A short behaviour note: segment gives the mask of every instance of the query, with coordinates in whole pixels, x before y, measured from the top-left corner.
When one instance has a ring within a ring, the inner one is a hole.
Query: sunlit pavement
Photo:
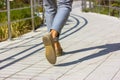
[[[31,32],[20,37],[12,40],[13,41],[9,41],[1,42],[0,45],[0,80],[120,80],[120,19],[114,17],[110,17],[110,16],[93,13],[90,12],[88,13],[81,12],[80,2],[75,2],[73,6],[73,9],[69,18],[65,26],[62,31],[60,38],[60,41],[64,51],[64,55],[60,57],[57,58],[57,63],[54,65],[49,64],[44,55],[45,51],[42,41],[42,37],[47,31],[46,26],[41,27],[34,32]]]

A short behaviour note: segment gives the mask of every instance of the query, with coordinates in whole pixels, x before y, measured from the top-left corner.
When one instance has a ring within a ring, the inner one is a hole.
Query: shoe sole
[[[44,35],[42,39],[45,46],[45,52],[46,50],[45,54],[47,59],[49,63],[54,64],[56,63],[56,55],[54,46],[51,36],[49,34],[45,36]]]

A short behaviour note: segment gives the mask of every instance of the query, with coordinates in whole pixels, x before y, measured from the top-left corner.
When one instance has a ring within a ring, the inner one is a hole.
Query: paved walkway
[[[60,39],[65,54],[62,56],[57,58],[57,62],[55,66],[52,65],[48,63],[45,57],[44,53],[45,51],[42,42],[41,38],[46,32],[46,27],[42,27],[35,32],[31,32],[22,36],[11,41],[7,41],[3,42],[0,43],[0,80],[120,80],[120,20],[117,18],[112,17],[104,15],[92,13],[84,13],[80,12],[80,3],[79,2],[75,3],[74,2],[73,10],[70,17],[65,26],[63,29]]]

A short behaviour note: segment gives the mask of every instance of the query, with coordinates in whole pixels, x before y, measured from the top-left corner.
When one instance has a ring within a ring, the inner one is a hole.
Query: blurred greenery
[[[101,13],[102,14],[110,15],[115,17],[120,17],[120,0],[113,0],[113,1],[109,2],[109,0],[87,0],[87,1],[92,1],[93,2],[93,7],[92,8],[87,8],[85,9],[84,7],[83,11],[88,12],[91,11],[91,12]],[[98,5],[101,5],[101,6],[98,6]],[[110,6],[108,7],[108,6]],[[109,7],[111,7],[109,8]]]
[[[12,33],[10,34],[12,34],[12,38],[14,38],[22,35],[26,33],[31,31],[32,29],[32,20],[30,19],[31,15],[30,2],[30,0],[12,0],[14,1],[10,1],[10,5],[11,11],[10,12],[11,28]],[[7,12],[5,11],[1,12],[0,13],[0,42],[8,39],[8,31],[7,16]],[[35,14],[34,15],[34,21],[35,29],[39,28],[43,21],[43,19]],[[6,7],[6,3],[5,1],[7,0],[0,0],[0,11],[8,9]],[[36,10],[34,11],[38,13],[43,11],[43,8],[40,6],[36,6]],[[16,10],[11,10],[13,9],[14,9]],[[23,9],[18,9],[21,8]],[[27,8],[24,8],[25,7]]]

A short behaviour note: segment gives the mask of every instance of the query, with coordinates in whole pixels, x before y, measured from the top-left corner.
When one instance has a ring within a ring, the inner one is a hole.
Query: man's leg
[[[59,37],[61,31],[69,16],[72,6],[72,4],[73,0],[57,0],[57,12],[53,21],[52,28],[51,29],[51,33],[53,38]],[[60,44],[59,41],[56,41],[54,44],[57,55],[60,56],[62,55],[62,49]]]
[[[47,59],[51,64],[55,64],[56,62],[56,54],[54,44],[53,38],[51,34],[51,29],[54,18],[56,14],[57,8],[56,0],[43,0],[43,4],[45,9],[45,13],[46,23],[48,28],[48,32],[50,32],[44,36],[43,35],[43,39],[42,37],[45,48],[45,54]]]
[[[57,12],[55,16],[52,24],[52,28],[50,29],[56,30],[59,34],[61,31],[61,30],[66,22],[69,16],[72,6],[72,4],[73,0],[57,0]]]
[[[43,37],[43,42],[45,46],[46,50],[46,56],[48,60],[51,64],[55,64],[56,60],[56,53],[60,53],[61,55],[62,51],[62,50],[59,42],[57,38],[59,37],[61,30],[67,20],[69,16],[69,14],[71,10],[72,0],[57,0],[58,2],[58,6],[56,7],[55,8],[56,4],[56,0],[43,0],[44,5],[45,9],[46,21],[48,29],[50,33],[48,35],[44,36]],[[56,49],[58,50],[55,50]]]
[[[57,11],[57,5],[56,0],[43,0],[43,4],[45,9],[45,17],[48,30],[50,33],[50,30],[52,26],[53,21]]]

